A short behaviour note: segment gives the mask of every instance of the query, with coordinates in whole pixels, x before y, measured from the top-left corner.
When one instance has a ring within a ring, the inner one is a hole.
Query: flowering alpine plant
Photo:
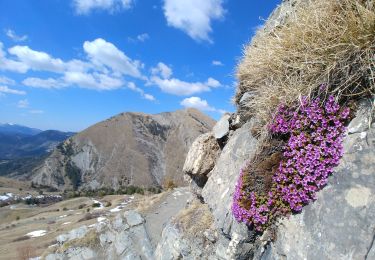
[[[345,124],[349,116],[349,108],[341,108],[332,95],[324,103],[318,98],[310,102],[305,97],[301,101],[300,108],[296,110],[285,106],[280,106],[269,129],[271,133],[288,137],[288,141],[282,149],[283,157],[272,179],[272,189],[263,195],[246,188],[246,173],[242,169],[235,190],[232,207],[233,214],[237,221],[243,222],[259,231],[263,231],[277,216],[286,215],[295,212],[300,212],[303,206],[316,199],[317,192],[327,184],[328,178],[333,172],[334,167],[338,165],[339,161],[343,154],[343,148],[342,143],[346,128]]]

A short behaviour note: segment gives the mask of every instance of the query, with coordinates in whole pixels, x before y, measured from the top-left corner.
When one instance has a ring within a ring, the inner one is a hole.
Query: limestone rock
[[[230,115],[228,114],[226,114],[221,117],[221,118],[216,124],[213,128],[213,132],[214,136],[216,139],[220,139],[226,136],[229,132],[229,123]]]
[[[221,150],[219,145],[212,133],[207,133],[198,137],[193,143],[187,155],[183,169],[183,173],[190,175],[202,175],[206,176],[213,168],[215,164],[217,158]]]
[[[370,101],[367,101],[363,100],[358,104],[358,109],[356,113],[357,116],[351,121],[348,127],[348,133],[351,134],[356,133],[360,133],[365,131],[368,130],[372,122],[369,121],[373,119],[373,117],[371,114],[371,109],[369,109],[372,105]]]
[[[155,252],[155,258],[160,260],[195,259],[217,259],[214,251],[215,247],[214,244],[217,238],[215,232],[210,224],[206,222],[208,218],[211,219],[212,215],[206,206],[202,204],[193,204],[184,209],[172,220],[167,224],[163,231],[161,240],[158,245]]]
[[[246,161],[250,159],[254,154],[258,141],[252,136],[250,132],[253,122],[250,121],[234,132],[232,136],[224,148],[202,192],[202,196],[212,211],[215,222],[215,226],[220,233],[221,237],[217,251],[218,256],[224,259],[247,256],[248,252],[244,252],[242,248],[250,246],[249,239],[250,235],[246,226],[239,224],[233,219],[231,211],[232,198],[241,167],[243,167]]]
[[[151,244],[148,234],[144,225],[145,221],[140,214],[132,210],[131,211],[127,211],[123,214],[118,214],[112,222],[113,223],[99,223],[90,229],[85,226],[78,229],[73,230],[67,234],[60,235],[57,239],[61,246],[57,253],[48,255],[46,259],[51,260],[80,259],[154,259],[154,250]],[[80,246],[80,238],[85,238],[85,235],[89,233],[98,241],[96,246],[91,245],[92,247],[88,248]],[[63,250],[64,248],[64,242],[71,241],[68,249]]]
[[[144,220],[139,213],[133,210],[129,211],[126,211],[124,214],[124,218],[125,216],[126,220],[130,227],[136,226],[141,224],[145,221]]]
[[[82,226],[76,229],[71,230],[69,233],[60,235],[56,238],[57,242],[62,243],[75,239],[78,239],[83,237],[87,234],[88,230],[89,229],[85,226]]]

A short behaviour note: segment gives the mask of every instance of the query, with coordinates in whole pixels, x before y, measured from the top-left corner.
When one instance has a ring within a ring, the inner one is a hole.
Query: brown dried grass
[[[375,94],[375,5],[374,0],[310,0],[306,3],[297,5],[289,15],[284,24],[278,26],[271,31],[259,30],[253,40],[244,50],[244,56],[237,70],[239,85],[235,99],[237,104],[244,92],[250,91],[255,95],[246,105],[252,115],[256,115],[262,126],[270,121],[276,109],[280,103],[290,105],[298,101],[301,96],[309,96],[333,94],[339,98],[350,98]],[[319,87],[322,83],[327,85],[323,93],[319,93]]]
[[[191,236],[196,236],[203,233],[206,230],[210,228],[213,223],[213,218],[211,213],[207,205],[208,204],[201,204],[199,201],[195,200],[186,208],[182,210],[178,213],[173,221],[179,228],[183,230],[186,235]]]

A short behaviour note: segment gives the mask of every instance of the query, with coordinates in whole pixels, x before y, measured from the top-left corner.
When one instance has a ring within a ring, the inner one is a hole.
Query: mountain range
[[[96,124],[81,132],[69,138],[54,149],[49,156],[36,165],[28,175],[22,176],[30,179],[37,185],[54,187],[61,190],[78,189],[95,189],[106,187],[117,189],[123,186],[160,187],[169,182],[178,185],[184,184],[182,169],[188,149],[196,137],[211,130],[216,121],[196,109],[185,109],[176,111],[150,115],[142,113],[123,113]]]
[[[74,134],[71,132],[63,132],[55,130],[51,130],[43,131],[39,129],[31,128],[25,126],[6,123],[8,124],[0,124],[0,176],[22,176],[30,173],[32,169],[42,162],[45,157],[60,143]]]

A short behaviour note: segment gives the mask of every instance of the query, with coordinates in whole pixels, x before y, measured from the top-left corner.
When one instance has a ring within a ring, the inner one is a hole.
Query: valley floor
[[[82,226],[93,227],[96,223],[112,219],[118,214],[126,210],[134,209],[141,213],[146,220],[146,230],[154,247],[160,239],[162,230],[169,219],[185,206],[187,201],[191,198],[191,194],[186,187],[173,190],[154,195],[112,195],[101,198],[91,198],[83,197],[62,201],[45,207],[33,206],[22,204],[16,204],[0,208],[0,259],[25,259],[40,256],[47,251],[53,251],[57,236],[67,233]],[[93,203],[99,203],[99,207],[93,207]]]

